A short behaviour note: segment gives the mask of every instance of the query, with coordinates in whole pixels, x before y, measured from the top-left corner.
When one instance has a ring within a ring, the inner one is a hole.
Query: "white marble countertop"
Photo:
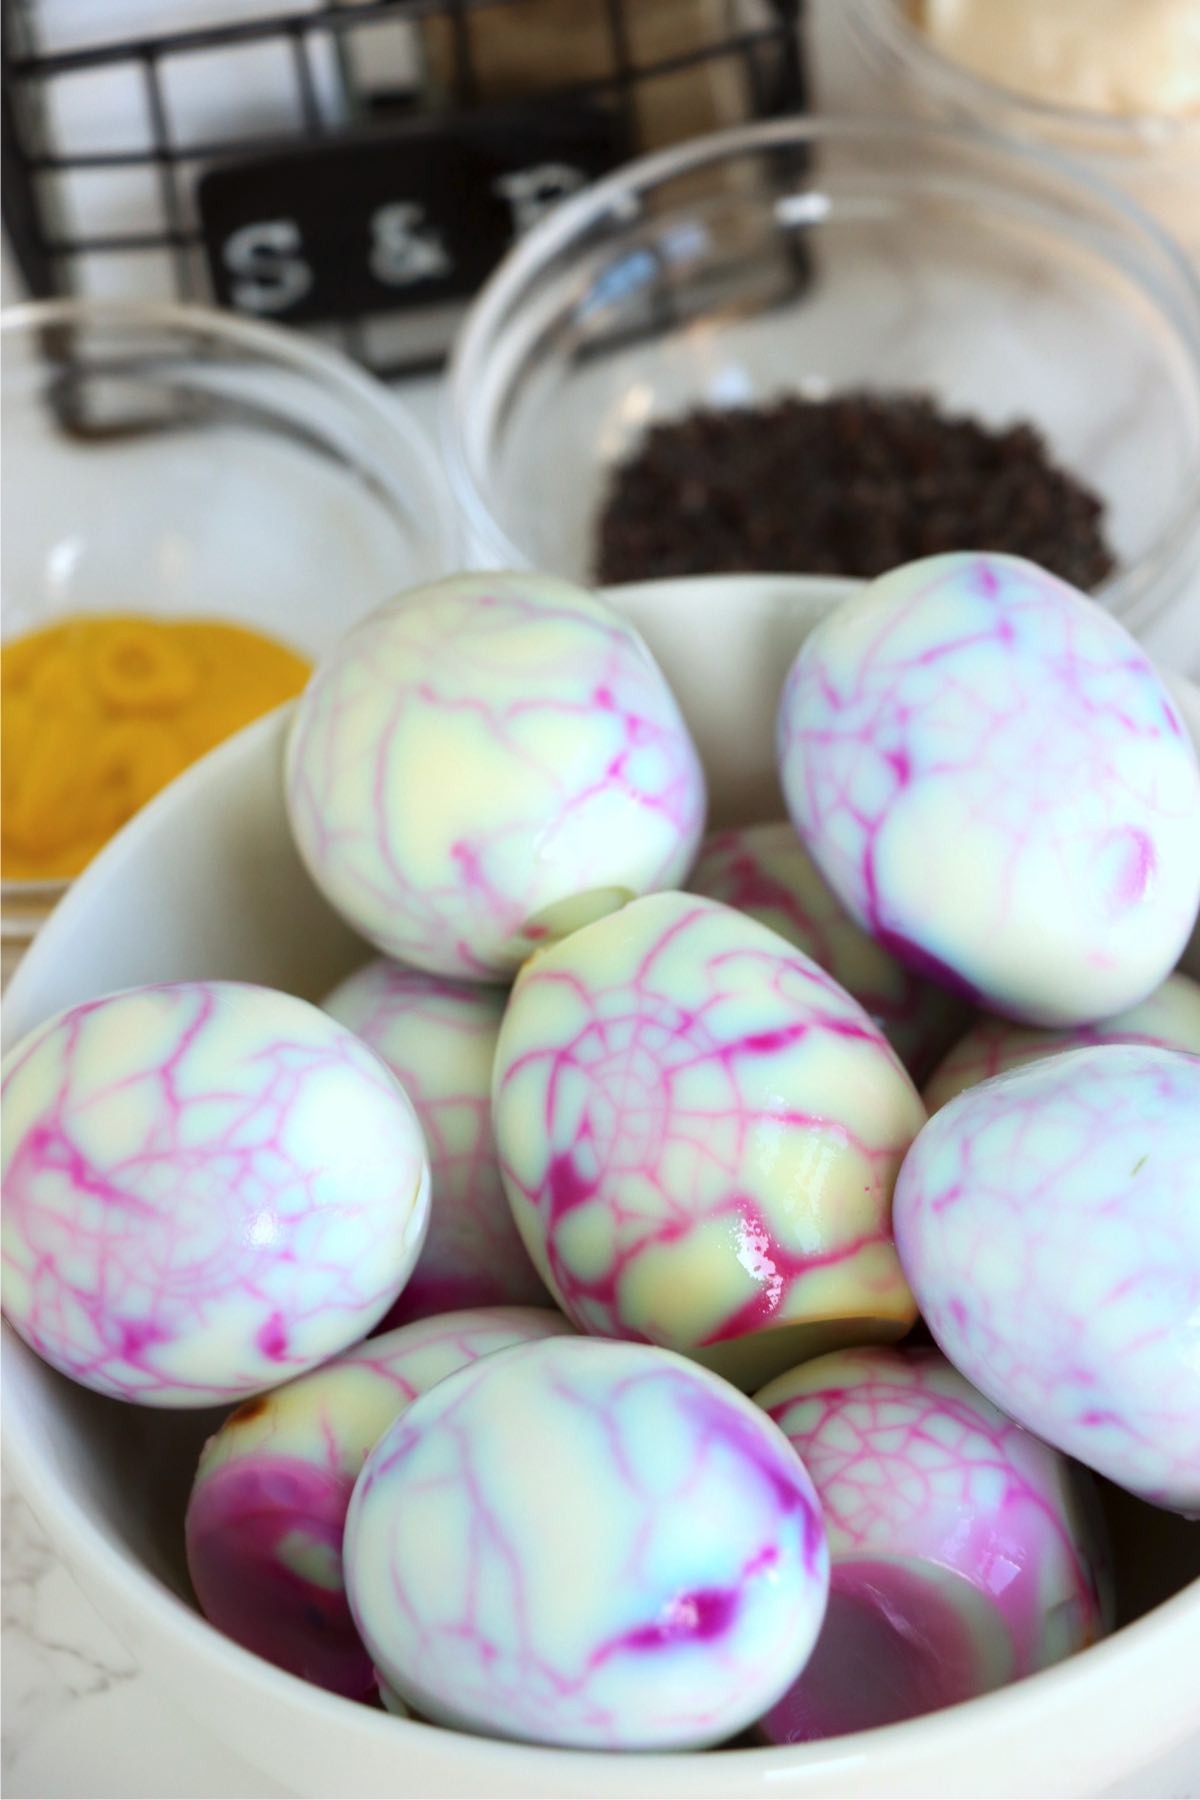
[[[3,1495],[3,1607],[2,1790],[11,1797],[91,1796],[98,1800],[132,1800],[143,1795],[205,1800],[254,1796],[269,1800],[285,1790],[237,1757],[156,1690],[149,1675],[138,1668],[74,1583],[23,1500],[6,1484]],[[1147,635],[1148,645],[1162,665],[1200,678],[1200,593],[1193,593]],[[1111,1789],[1113,1795],[1200,1797],[1200,1739],[1196,1739],[1132,1783]],[[819,88],[826,103],[854,104],[835,36],[821,19]],[[440,392],[437,381],[406,387],[404,397],[425,424],[433,424]],[[3,286],[10,298],[14,287],[7,269]],[[824,10],[832,9],[837,0],[814,0]]]
[[[235,1756],[154,1689],[73,1582],[22,1499],[6,1483],[3,1496],[3,1684],[0,1717],[3,1792],[10,1797],[93,1797],[97,1800],[139,1800],[157,1795],[203,1800],[256,1796],[269,1800],[285,1791]]]

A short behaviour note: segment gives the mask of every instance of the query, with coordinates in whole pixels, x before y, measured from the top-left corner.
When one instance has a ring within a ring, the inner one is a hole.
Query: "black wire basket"
[[[260,318],[317,328],[384,376],[437,367],[463,307],[516,235],[560,198],[631,157],[700,132],[799,110],[806,100],[799,0],[289,0],[227,0],[228,22],[122,38],[71,42],[56,19],[55,0],[3,0],[3,220],[11,246],[32,295],[135,294],[218,303]],[[159,26],[174,9],[142,5]]]

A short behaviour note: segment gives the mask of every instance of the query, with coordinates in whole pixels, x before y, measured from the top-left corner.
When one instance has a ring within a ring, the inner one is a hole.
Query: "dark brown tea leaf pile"
[[[1103,528],[1104,502],[1053,462],[1041,434],[1027,423],[994,430],[969,417],[948,415],[923,396],[860,391],[821,401],[792,398],[757,408],[697,411],[651,428],[633,455],[617,467],[596,525],[596,575],[604,583],[691,574],[756,571],[820,573],[872,577],[916,558],[947,551],[980,550],[1021,554],[1084,590],[1095,589],[1115,567]]]

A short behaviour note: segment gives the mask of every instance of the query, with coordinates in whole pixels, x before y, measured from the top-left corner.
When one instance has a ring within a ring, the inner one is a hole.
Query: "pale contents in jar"
[[[985,79],[1044,102],[1115,115],[1154,117],[1200,117],[1200,9],[1193,0],[916,0],[915,16],[939,50]]]

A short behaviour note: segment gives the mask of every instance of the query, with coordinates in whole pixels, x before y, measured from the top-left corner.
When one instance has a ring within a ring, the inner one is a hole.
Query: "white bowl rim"
[[[661,1787],[664,1765],[673,1772],[672,1793],[686,1793],[686,1777],[695,1774],[698,1795],[733,1794],[738,1779],[759,1778],[780,1794],[787,1775],[820,1766],[830,1776],[869,1757],[926,1755],[936,1734],[939,1756],[963,1755],[983,1729],[996,1736],[1037,1730],[1037,1714],[1048,1720],[1088,1684],[1119,1686],[1126,1660],[1153,1644],[1158,1665],[1193,1672],[1200,1621],[1200,1579],[1098,1643],[1036,1675],[924,1717],[805,1744],[669,1754],[573,1751],[474,1736],[372,1710],[285,1673],[224,1636],[132,1555],[124,1553],[96,1525],[84,1501],[54,1479],[37,1446],[36,1432],[8,1410],[4,1455],[13,1479],[67,1562],[81,1564],[106,1589],[132,1593],[155,1629],[203,1665],[223,1665],[253,1697],[300,1706],[331,1727],[352,1727],[403,1755],[404,1745],[430,1744],[459,1765],[463,1793],[487,1793],[494,1763],[511,1759],[545,1795],[559,1791],[556,1785],[592,1772],[599,1787],[619,1767],[624,1792],[649,1794]],[[103,869],[202,786],[222,785],[241,764],[267,754],[273,741],[281,743],[294,702],[288,702],[243,729],[184,771],[119,831],[67,893],[12,978],[4,1010],[23,996],[25,970],[55,955],[58,938],[68,939],[88,903],[89,871]],[[859,584],[835,577],[753,575],[680,578],[704,586],[800,600],[846,592]],[[1170,677],[1171,690],[1182,701],[1192,730],[1200,733],[1200,687],[1185,678]],[[681,584],[677,580],[629,584],[640,593]]]

